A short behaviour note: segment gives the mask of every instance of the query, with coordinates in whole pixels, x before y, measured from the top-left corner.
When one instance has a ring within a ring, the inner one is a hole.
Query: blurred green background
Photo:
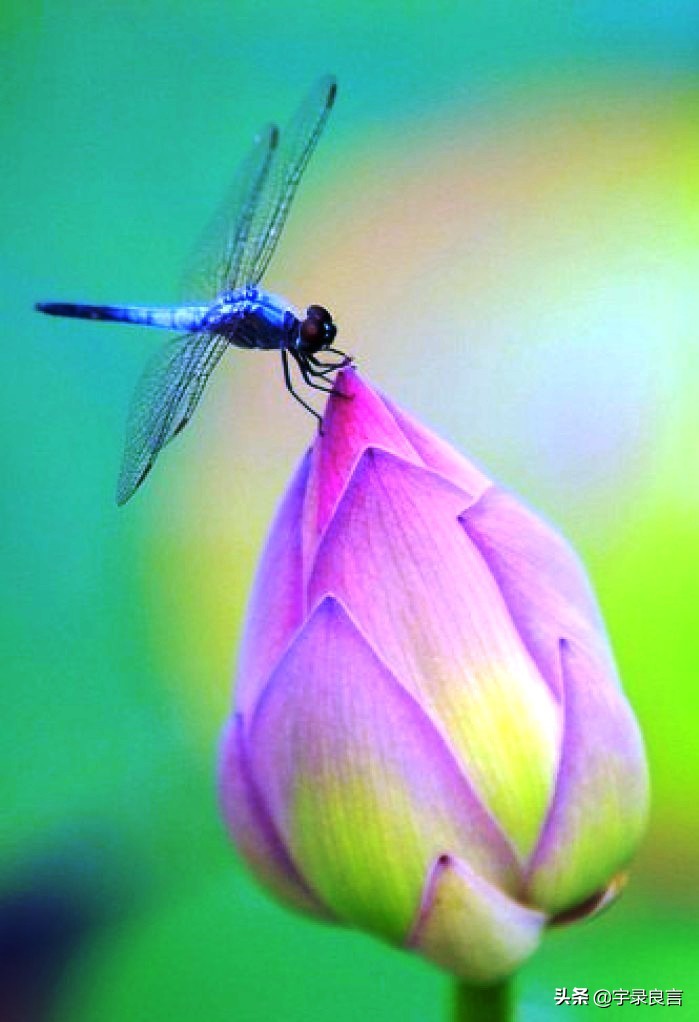
[[[182,264],[256,129],[269,118],[285,120],[313,78],[329,69],[339,75],[340,93],[331,124],[309,170],[267,282],[298,303],[327,303],[366,375],[556,522],[580,549],[598,589],[628,693],[647,738],[654,787],[653,820],[626,896],[603,919],[551,935],[520,977],[526,1020],[553,1018],[573,1008],[552,1008],[555,986],[684,988],[684,1018],[698,1018],[699,552],[698,530],[699,10],[695,2],[473,3],[89,2],[4,3],[1,8],[2,307],[3,637],[1,880],[6,888],[34,869],[76,880],[112,917],[74,957],[54,1006],[62,1022],[174,1020],[430,1020],[445,1014],[447,981],[428,966],[357,934],[296,919],[266,899],[240,866],[218,820],[213,779],[218,735],[230,702],[232,668],[251,574],[274,506],[314,424],[286,398],[275,358],[232,354],[218,371],[196,420],[127,509],[116,510],[113,496],[129,393],[157,336],[145,331],[39,318],[31,309],[36,299],[163,302],[177,298]]]

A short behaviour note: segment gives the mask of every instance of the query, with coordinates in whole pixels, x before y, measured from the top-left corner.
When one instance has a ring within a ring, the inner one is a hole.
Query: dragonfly
[[[210,377],[227,348],[279,350],[286,388],[322,424],[321,416],[293,387],[291,363],[296,365],[305,384],[315,390],[333,393],[332,374],[353,360],[333,344],[338,330],[330,312],[322,305],[310,304],[304,314],[283,298],[262,289],[260,285],[278,243],[300,181],[333,108],[337,92],[336,78],[328,75],[316,82],[283,133],[272,123],[261,129],[234,179],[230,195],[198,247],[189,276],[195,283],[200,303],[164,307],[40,302],[34,308],[52,316],[134,324],[179,332],[180,336],[166,343],[152,356],[135,390],[127,422],[126,439],[116,497],[119,506],[126,503],[145,480],[163,448],[188,425],[197,407]]]

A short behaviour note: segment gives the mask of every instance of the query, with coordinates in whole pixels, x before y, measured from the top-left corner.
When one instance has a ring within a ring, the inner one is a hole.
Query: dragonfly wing
[[[205,357],[197,367],[195,377],[183,396],[183,400],[173,420],[172,431],[166,442],[167,443],[182,431],[191,419],[202,396],[209,378],[229,344],[229,341],[221,338],[215,338],[210,345]]]
[[[252,221],[235,267],[236,272],[229,280],[229,286],[259,283],[266,270],[278,242],[299,182],[325,126],[336,96],[337,86],[334,76],[323,76],[312,88],[289,125],[282,134],[281,140],[254,206]]]
[[[117,503],[122,506],[143,482],[164,446],[185,427],[193,414],[211,374],[228,344],[226,340],[204,333],[187,335],[165,345],[151,358],[136,388],[129,413],[126,441],[117,491]]]
[[[253,217],[266,179],[268,175],[278,140],[278,128],[269,123],[257,135],[250,150],[238,170],[228,194],[195,247],[186,267],[183,284],[183,295],[188,299],[216,296],[230,286],[230,281],[239,277],[239,262],[247,246]]]

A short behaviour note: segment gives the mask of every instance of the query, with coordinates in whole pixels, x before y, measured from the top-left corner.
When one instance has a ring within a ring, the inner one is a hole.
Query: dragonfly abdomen
[[[51,302],[37,304],[35,309],[50,315],[73,318],[80,318],[99,321],[124,322],[177,331],[192,332],[200,329],[208,310],[207,307],[164,307],[118,306]]]

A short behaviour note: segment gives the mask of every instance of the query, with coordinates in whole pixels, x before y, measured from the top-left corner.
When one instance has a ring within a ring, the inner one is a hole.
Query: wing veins
[[[235,284],[258,284],[265,272],[276,248],[293,201],[299,182],[322,133],[335,100],[336,84],[334,77],[326,76],[316,83],[299,107],[288,128],[283,131],[271,170],[266,179],[256,208],[254,223],[240,262]]]
[[[186,425],[193,413],[211,374],[227,345],[227,341],[208,334],[186,335],[158,352],[145,368],[135,392],[127,426],[127,434],[117,492],[117,503],[124,504],[142,483],[162,450]],[[173,428],[190,386],[192,388],[181,416]]]

